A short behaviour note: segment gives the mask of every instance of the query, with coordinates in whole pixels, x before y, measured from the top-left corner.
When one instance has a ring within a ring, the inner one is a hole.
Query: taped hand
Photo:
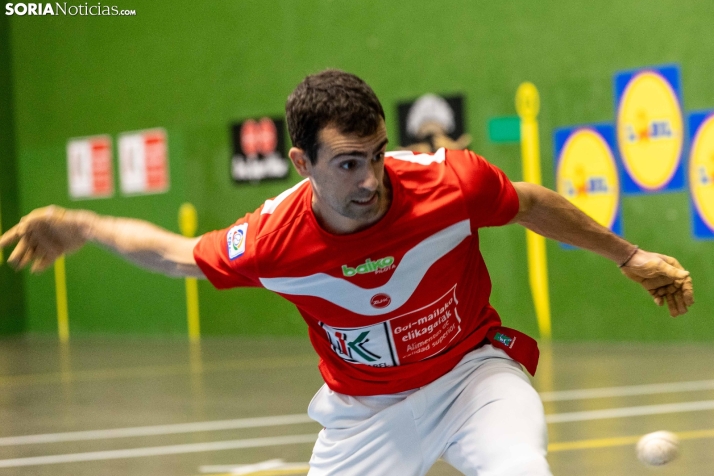
[[[64,254],[75,251],[82,247],[87,241],[85,234],[91,219],[91,212],[79,211],[68,211],[56,205],[37,209],[21,219],[19,223],[0,237],[0,249],[18,243],[7,262],[16,269],[20,270],[32,262],[31,272],[35,273],[43,271],[53,264],[55,260]]]
[[[653,297],[656,304],[661,307],[666,301],[671,316],[675,317],[684,314],[694,302],[692,281],[690,275],[675,258],[642,250],[638,250],[626,263],[621,269],[622,273],[630,279],[642,285]]]

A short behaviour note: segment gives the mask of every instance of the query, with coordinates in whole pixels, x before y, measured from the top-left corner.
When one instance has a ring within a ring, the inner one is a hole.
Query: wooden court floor
[[[54,338],[27,337],[0,340],[0,475],[77,476],[238,474],[263,475],[304,475],[318,425],[305,416],[307,404],[322,382],[316,368],[317,361],[306,338],[207,338],[197,347],[178,339],[104,337],[74,338],[68,347],[59,346]],[[554,475],[712,475],[714,468],[714,344],[590,344],[559,343],[545,349],[534,385],[542,396],[549,424],[550,450],[549,459]],[[634,445],[639,435],[658,430],[671,430],[682,438],[680,458],[663,468],[646,468],[636,459]],[[459,474],[441,461],[429,471],[430,476]]]

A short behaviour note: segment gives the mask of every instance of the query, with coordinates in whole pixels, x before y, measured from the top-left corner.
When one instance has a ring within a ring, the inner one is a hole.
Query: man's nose
[[[376,191],[379,185],[379,181],[377,176],[377,172],[373,166],[368,167],[361,183],[360,188],[372,191]]]

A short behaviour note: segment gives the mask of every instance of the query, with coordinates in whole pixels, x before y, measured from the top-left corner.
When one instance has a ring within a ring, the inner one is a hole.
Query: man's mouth
[[[376,202],[378,194],[375,192],[371,197],[363,199],[355,199],[351,200],[358,205],[363,206],[368,206],[373,204]]]

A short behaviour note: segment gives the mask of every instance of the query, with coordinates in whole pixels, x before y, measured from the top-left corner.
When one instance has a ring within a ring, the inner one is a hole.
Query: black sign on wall
[[[267,179],[279,179],[288,177],[290,164],[287,158],[285,139],[285,119],[264,117],[259,119],[249,119],[231,125],[231,131],[233,147],[233,153],[230,170],[232,179],[236,182],[255,182]]]
[[[471,142],[471,135],[465,132],[464,109],[465,98],[461,95],[440,96],[431,93],[423,95],[415,100],[399,102],[397,106],[399,125],[399,136],[400,146],[406,149],[421,152],[433,152],[442,147],[453,149],[465,149]]]

